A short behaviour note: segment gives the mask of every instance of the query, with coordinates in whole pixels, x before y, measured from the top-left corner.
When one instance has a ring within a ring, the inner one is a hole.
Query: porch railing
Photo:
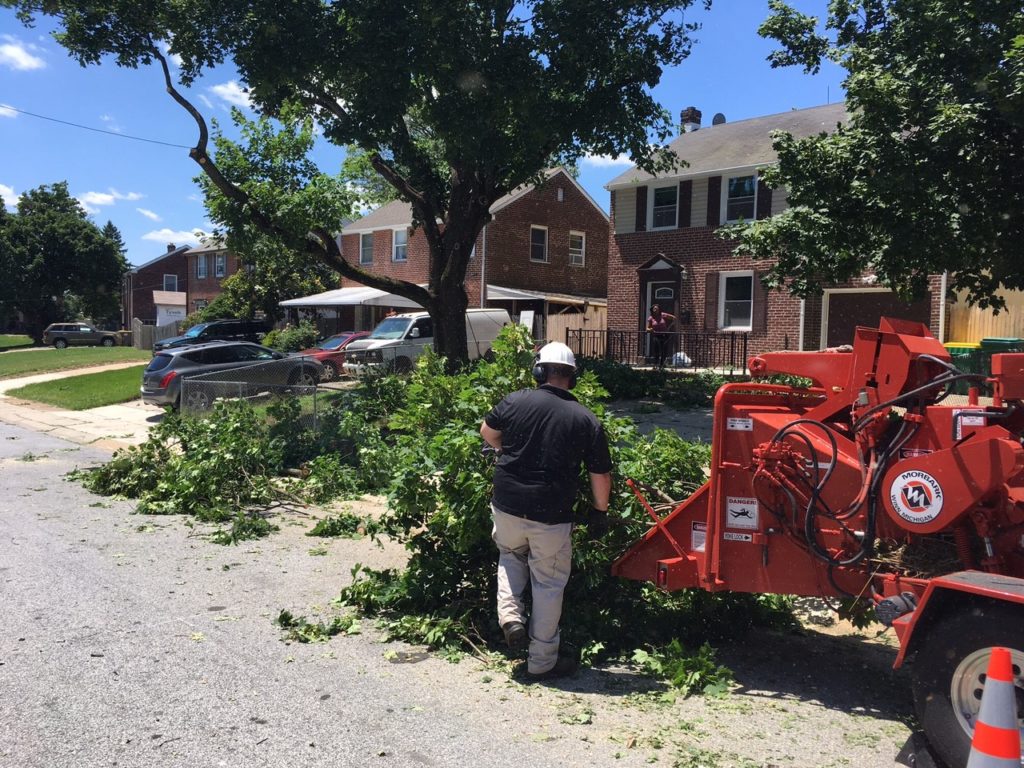
[[[671,332],[665,363],[668,368],[707,369],[731,371],[745,371],[748,357],[748,335],[743,333]],[[566,329],[566,343],[576,355],[587,357],[600,357],[635,366],[654,365],[654,347],[650,334],[642,331],[596,330],[580,330]]]

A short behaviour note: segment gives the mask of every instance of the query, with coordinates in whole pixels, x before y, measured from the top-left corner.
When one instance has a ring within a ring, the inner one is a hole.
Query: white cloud
[[[14,208],[16,205],[19,197],[15,192],[13,188],[4,184],[0,184],[0,200],[5,207],[10,208]]]
[[[0,65],[16,70],[26,71],[44,68],[46,64],[44,60],[29,51],[40,49],[33,44],[26,44],[9,35],[4,35],[0,37],[3,41],[0,45]]]
[[[226,83],[213,86],[209,89],[212,93],[225,102],[230,105],[242,108],[251,108],[251,104],[249,96],[244,87],[234,80],[231,80]]]
[[[182,60],[181,56],[170,52],[170,44],[167,42],[161,42],[160,45],[161,50],[168,60],[172,62],[176,67],[180,68],[182,65]]]
[[[215,109],[213,102],[204,94],[199,94],[198,97],[208,109]]]
[[[100,120],[107,125],[108,130],[118,133],[123,133],[123,128],[119,125],[114,117],[106,114],[100,115]]]
[[[17,114],[11,106],[6,104],[0,103],[0,117],[6,117],[15,118]]]
[[[132,192],[123,194],[112,188],[105,192],[98,192],[92,191],[81,194],[77,198],[87,213],[98,213],[99,206],[109,206],[118,201],[136,201],[143,198],[143,194]]]
[[[627,154],[621,154],[617,156],[603,155],[596,155],[587,153],[582,159],[582,163],[596,167],[607,167],[629,165],[634,164]]]
[[[140,214],[149,219],[155,222],[159,222],[163,219],[156,213],[148,209],[137,207],[136,209]]]
[[[169,228],[163,228],[158,230],[154,230],[142,235],[142,240],[153,241],[163,243],[175,243],[179,245],[190,243],[199,243],[200,239],[206,236],[205,232],[199,228],[189,231],[182,230],[176,231]]]

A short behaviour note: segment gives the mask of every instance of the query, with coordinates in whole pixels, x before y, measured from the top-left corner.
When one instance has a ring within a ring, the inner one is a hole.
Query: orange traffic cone
[[[1021,768],[1021,734],[1018,728],[1017,707],[1010,652],[1006,649],[997,647],[992,649],[985,682],[979,715],[976,723],[967,768]]]

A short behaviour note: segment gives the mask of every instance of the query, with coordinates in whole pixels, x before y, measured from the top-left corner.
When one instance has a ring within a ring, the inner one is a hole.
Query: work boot
[[[554,666],[545,672],[537,673],[526,672],[524,676],[527,682],[539,682],[561,678],[569,676],[576,672],[578,668],[578,662],[573,658],[559,655]]]
[[[522,622],[516,621],[511,621],[501,626],[507,646],[510,650],[517,651],[525,649],[529,643],[529,638],[526,628]]]

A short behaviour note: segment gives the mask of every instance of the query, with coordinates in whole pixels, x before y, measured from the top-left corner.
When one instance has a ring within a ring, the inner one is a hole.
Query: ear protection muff
[[[539,361],[540,357],[539,352],[535,357],[533,366],[531,372],[533,378],[538,384],[542,384],[546,383],[548,376],[548,370],[546,365],[542,365]],[[574,369],[569,382],[569,389],[574,388],[577,382],[577,371]]]
[[[535,355],[533,366],[531,371],[533,379],[539,384],[544,384],[547,380],[547,368],[539,363],[540,357],[539,353]]]

